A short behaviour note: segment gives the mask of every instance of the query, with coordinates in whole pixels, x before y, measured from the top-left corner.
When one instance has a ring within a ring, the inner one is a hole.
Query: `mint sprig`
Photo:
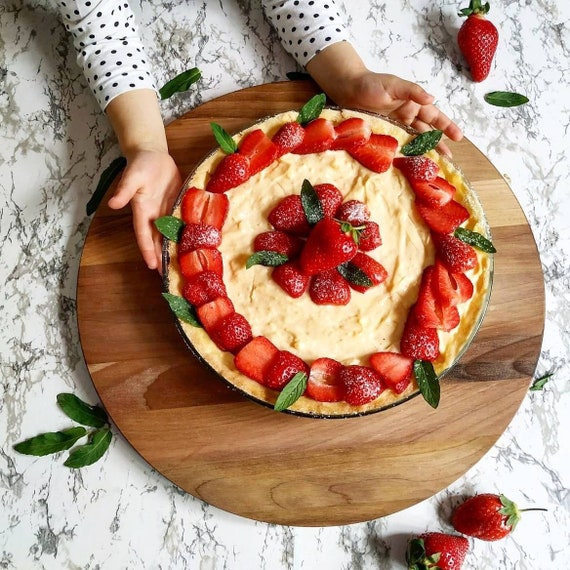
[[[171,310],[178,319],[191,325],[198,328],[203,328],[195,312],[194,308],[187,300],[182,297],[174,295],[173,294],[164,292],[162,294],[163,298],[167,301]]]
[[[185,224],[182,219],[170,215],[157,218],[154,223],[159,232],[165,237],[171,241],[178,242],[180,237],[181,230],[184,228]]]
[[[88,443],[77,448],[71,452],[68,458],[64,463],[65,466],[72,468],[78,468],[90,465],[96,462],[102,457],[109,447],[112,439],[112,434],[109,426],[101,429],[94,431],[89,434]]]
[[[431,407],[436,408],[438,407],[440,399],[440,388],[439,379],[435,373],[432,363],[428,361],[416,360],[413,367],[416,379],[420,392],[425,400]]]
[[[188,90],[192,84],[196,83],[201,77],[201,73],[199,69],[194,67],[179,74],[167,82],[163,87],[159,89],[159,94],[162,101],[169,98],[173,95],[177,93],[183,92]]]
[[[279,395],[274,405],[274,411],[283,411],[288,408],[300,398],[306,390],[308,378],[307,374],[303,372],[298,372],[293,377],[285,386]]]
[[[529,102],[529,98],[524,95],[518,93],[502,91],[493,91],[495,92],[490,92],[484,95],[484,100],[491,105],[502,107],[513,107],[525,104]]]
[[[314,96],[308,101],[304,105],[301,109],[296,120],[299,124],[304,125],[319,117],[326,103],[326,96],[323,92]]]
[[[337,270],[342,276],[345,280],[354,285],[365,287],[373,287],[373,282],[363,270],[355,265],[349,261],[338,266],[337,265]]]
[[[268,250],[261,250],[252,254],[246,261],[246,270],[256,265],[260,265],[270,267],[275,267],[283,264],[287,262],[289,258],[286,254]]]
[[[237,143],[235,141],[219,124],[212,122],[210,124],[215,138],[222,151],[226,154],[231,154],[236,153],[238,149]]]
[[[121,156],[113,160],[109,166],[103,171],[96,188],[92,196],[86,206],[86,212],[88,216],[94,214],[107,191],[110,187],[117,176],[125,167],[127,163],[126,158]]]
[[[88,433],[84,427],[78,426],[56,432],[46,432],[25,440],[14,445],[13,449],[22,454],[36,456],[43,456],[52,454],[69,449],[80,439]]]
[[[302,207],[309,225],[313,226],[314,225],[324,218],[324,210],[320,199],[311,183],[306,178],[302,183],[302,187],[300,195]]]
[[[496,249],[491,241],[481,234],[463,227],[457,227],[454,232],[454,236],[462,241],[487,253],[496,253]]]
[[[57,395],[57,403],[64,413],[71,419],[82,425],[98,428],[102,428],[108,424],[108,418],[106,413],[100,406],[87,404],[75,395],[71,393],[61,393]]]
[[[530,391],[542,391],[547,383],[548,383],[554,374],[555,373],[547,373],[538,378],[534,380],[530,388]]]
[[[406,156],[419,156],[435,148],[439,143],[442,137],[443,133],[441,130],[429,130],[417,136],[401,148],[401,153]]]

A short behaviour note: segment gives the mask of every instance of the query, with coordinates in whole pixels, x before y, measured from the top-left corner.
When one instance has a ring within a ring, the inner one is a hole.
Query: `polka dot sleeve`
[[[137,28],[132,10],[126,0],[57,0],[57,6],[66,29],[72,34],[74,45],[77,51],[77,61],[82,68],[89,85],[103,111],[112,99],[125,92],[135,89],[147,88],[157,91]]]
[[[304,66],[316,55],[328,46],[341,41],[349,41],[349,34],[343,24],[340,14],[333,0],[262,0],[264,11],[267,17],[278,34],[284,47],[297,61],[300,65]]]

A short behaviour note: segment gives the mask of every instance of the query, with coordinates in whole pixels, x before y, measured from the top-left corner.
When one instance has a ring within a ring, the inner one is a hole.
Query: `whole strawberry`
[[[488,2],[482,5],[481,0],[470,0],[469,7],[461,10],[459,16],[466,16],[467,20],[463,23],[458,33],[458,45],[470,68],[472,79],[477,82],[483,81],[489,74],[498,43],[499,36],[498,31],[494,24],[485,17],[490,7]]]
[[[476,495],[468,499],[457,507],[452,516],[452,523],[455,530],[463,534],[488,541],[493,541],[501,539],[513,531],[519,521],[522,512],[533,510],[546,510],[537,508],[527,509],[519,509],[516,504],[503,495],[486,493]]]
[[[469,547],[469,541],[465,537],[437,532],[429,532],[413,538],[408,543],[408,548],[406,554],[406,560],[409,570],[424,570],[428,569],[451,570],[459,570],[462,565]]]

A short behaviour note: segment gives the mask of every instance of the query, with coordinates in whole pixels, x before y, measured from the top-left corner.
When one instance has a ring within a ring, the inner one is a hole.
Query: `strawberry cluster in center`
[[[313,186],[305,179],[300,193],[284,196],[269,214],[267,219],[274,229],[259,234],[254,238],[253,248],[255,253],[249,258],[246,266],[261,265],[272,266],[271,278],[290,296],[299,299],[308,289],[311,300],[318,305],[345,305],[349,303],[352,290],[362,293],[382,283],[388,275],[383,265],[366,253],[379,247],[382,242],[378,224],[370,219],[370,211],[364,202],[353,199],[345,201],[341,192],[334,184],[324,183]]]

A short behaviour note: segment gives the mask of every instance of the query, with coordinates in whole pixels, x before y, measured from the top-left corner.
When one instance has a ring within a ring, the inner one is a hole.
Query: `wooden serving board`
[[[497,249],[493,290],[487,316],[471,347],[450,375],[443,380],[440,408],[433,410],[419,397],[387,411],[359,418],[318,420],[277,413],[235,393],[208,371],[189,353],[174,324],[174,318],[161,296],[162,279],[143,265],[132,231],[130,210],[112,211],[102,205],[92,221],[82,256],[78,284],[78,322],[85,359],[98,394],[118,429],[147,462],[180,488],[216,507],[253,519],[280,524],[307,526],[341,525],[369,520],[399,511],[431,496],[459,478],[493,446],[517,411],[527,391],[540,353],[544,321],[544,286],[539,257],[528,223],[507,183],[483,155],[468,140],[452,145],[455,159],[472,182],[485,208]],[[245,89],[205,103],[167,126],[171,152],[185,175],[214,146],[209,123],[214,120],[232,133],[267,115],[299,107],[317,91],[311,82],[283,82]]]

